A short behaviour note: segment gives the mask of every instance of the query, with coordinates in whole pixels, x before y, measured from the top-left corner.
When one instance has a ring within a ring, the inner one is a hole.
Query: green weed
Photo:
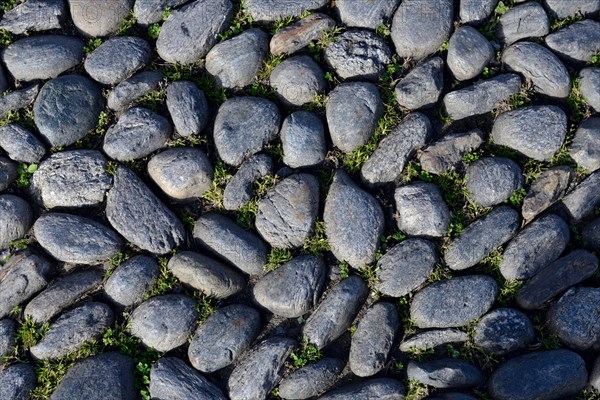
[[[567,105],[571,112],[571,116],[573,123],[578,124],[583,120],[590,117],[592,113],[590,106],[588,105],[580,91],[580,77],[572,77],[572,85],[570,93],[567,99]]]
[[[179,284],[179,280],[174,276],[172,272],[167,265],[169,260],[165,257],[159,257],[158,260],[160,267],[160,271],[158,279],[155,282],[152,288],[146,293],[145,298],[146,299],[156,296],[165,294],[171,292],[175,286]]]
[[[282,265],[292,260],[293,257],[291,251],[288,249],[276,248],[272,248],[269,254],[268,253],[268,258],[267,262],[264,267],[264,271],[272,271],[278,268]]]
[[[327,241],[325,225],[323,221],[317,220],[311,236],[307,238],[302,248],[302,252],[306,254],[318,255],[322,256],[326,252],[330,250],[329,242]]]
[[[136,101],[142,106],[156,112],[160,110],[164,103],[166,98],[166,88],[161,84],[159,87],[147,93],[140,97]]]
[[[416,379],[408,379],[406,382],[406,391],[405,400],[421,400],[427,397],[429,393],[427,387]]]
[[[196,310],[198,313],[199,317],[198,319],[200,323],[204,322],[210,315],[214,314],[217,310],[217,299],[207,294],[200,291],[196,291],[191,295],[196,301]]]
[[[347,262],[343,261],[341,262],[340,262],[338,266],[340,271],[340,276],[342,279],[346,279],[347,278],[350,276],[351,267],[350,266]]]
[[[106,172],[110,175],[115,175],[117,169],[119,164],[117,162],[113,161],[108,161],[106,167]]]
[[[116,35],[119,36],[125,36],[131,34],[131,29],[135,26],[136,22],[136,19],[133,10],[132,10],[129,15],[129,16],[123,19],[119,30]]]
[[[476,150],[472,150],[463,156],[463,161],[467,164],[471,164],[480,159],[480,153]]]
[[[14,35],[5,29],[0,29],[0,48],[3,48],[8,46],[14,42],[15,40]]]
[[[235,15],[232,20],[227,31],[219,35],[220,42],[231,38],[239,34],[253,26],[253,20],[250,14],[246,9],[243,1],[239,2],[234,2],[234,7],[236,7]]]
[[[377,275],[379,268],[376,266],[367,265],[357,269],[359,275],[367,284],[371,290],[376,291],[375,287],[378,283],[378,277]]]
[[[506,203],[516,208],[520,208],[522,205],[527,193],[525,189],[524,188],[520,188],[511,194],[511,196],[506,201]]]
[[[161,29],[161,25],[157,23],[152,23],[154,24],[149,25],[147,29],[147,33],[149,37],[155,40],[159,37]]]
[[[84,47],[84,53],[87,55],[91,53],[99,47],[103,42],[101,38],[92,38],[90,39],[89,39]]]
[[[317,361],[321,359],[322,355],[320,351],[317,346],[309,342],[305,337],[301,344],[301,348],[297,351],[293,351],[290,355],[290,359],[292,363],[295,368],[301,368],[305,366],[310,362]]]
[[[497,6],[492,15],[479,31],[489,40],[495,40],[495,31],[499,28],[500,22],[500,17],[504,14],[511,8],[513,4],[513,0],[509,0],[505,1],[500,1]]]
[[[223,209],[223,200],[225,188],[233,176],[232,170],[220,160],[215,165],[211,187],[208,191],[204,193],[202,197],[209,202],[213,208],[219,209]]]
[[[600,52],[595,52],[591,57],[588,63],[589,66],[598,67],[600,67]]]
[[[18,177],[16,181],[18,187],[24,188],[29,187],[34,173],[38,170],[38,164],[32,164],[20,163],[17,168]]]
[[[552,32],[561,29],[574,23],[580,21],[585,17],[579,13],[576,14],[563,19],[551,19],[550,23],[551,31]]]
[[[0,7],[3,11],[4,13],[9,11],[17,5],[17,0],[0,0]]]

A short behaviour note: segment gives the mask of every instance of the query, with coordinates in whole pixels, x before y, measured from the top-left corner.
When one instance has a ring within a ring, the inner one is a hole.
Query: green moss
[[[91,53],[100,46],[103,42],[101,38],[92,38],[90,39],[89,39],[84,47],[84,53],[87,55]]]

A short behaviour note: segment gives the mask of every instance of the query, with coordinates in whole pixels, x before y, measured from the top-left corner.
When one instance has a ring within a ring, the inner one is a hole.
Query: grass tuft
[[[34,173],[38,170],[38,164],[32,164],[20,163],[17,168],[18,177],[16,183],[18,187],[23,188],[29,187]]]
[[[268,258],[267,262],[264,267],[264,270],[268,272],[273,271],[288,262],[292,260],[293,257],[291,251],[288,249],[276,248],[272,248],[269,254],[268,253]]]
[[[322,256],[326,252],[330,250],[330,246],[327,240],[326,233],[325,222],[317,220],[314,228],[313,233],[305,242],[302,249],[302,253]]]
[[[145,299],[148,299],[152,297],[165,294],[171,292],[175,286],[179,284],[179,280],[174,276],[172,272],[167,265],[169,260],[165,257],[159,257],[158,260],[160,267],[160,271],[159,276],[154,285],[145,295]]]
[[[131,31],[137,22],[133,11],[133,9],[128,16],[122,20],[120,28],[116,35],[119,36],[125,36],[131,34]]]
[[[225,188],[233,176],[232,170],[226,164],[219,160],[217,161],[214,169],[213,180],[210,189],[201,196],[210,203],[211,207],[219,210],[223,210],[223,201]]]
[[[290,355],[290,359],[292,363],[295,368],[301,368],[305,366],[310,362],[319,361],[322,357],[321,352],[315,344],[309,343],[305,337],[301,344],[301,348],[297,351],[292,351]]]

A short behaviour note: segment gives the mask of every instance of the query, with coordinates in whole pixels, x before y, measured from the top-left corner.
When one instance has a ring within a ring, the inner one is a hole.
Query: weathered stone
[[[11,242],[22,238],[29,230],[33,222],[33,217],[31,208],[27,202],[19,197],[10,194],[0,195],[0,249],[5,249],[9,247]]]
[[[279,385],[279,394],[282,399],[299,400],[308,399],[321,394],[330,388],[335,382],[338,376],[344,368],[344,364],[341,360],[333,358],[324,358],[316,362],[311,363],[293,372],[281,381]]]
[[[262,23],[275,22],[286,17],[298,17],[308,10],[313,10],[321,8],[328,4],[328,0],[295,0],[291,1],[269,0],[247,0],[244,6],[254,21]]]
[[[150,380],[149,393],[152,399],[181,399],[210,400],[226,400],[227,398],[218,387],[192,368],[187,365],[183,360],[173,357],[163,357],[154,364],[150,372]]]
[[[579,84],[579,91],[586,103],[590,105],[594,110],[599,111],[600,109],[600,68],[591,67],[582,69],[579,74],[580,79]]]
[[[207,124],[209,117],[209,106],[203,91],[198,88],[193,82],[187,81],[175,81],[168,85],[166,91],[166,104],[168,109],[176,131],[179,135],[185,137],[200,134]]]
[[[17,170],[18,168],[18,164],[4,157],[0,157],[0,192],[1,192],[8,188],[17,178],[19,174]]]
[[[270,157],[264,154],[259,154],[250,158],[243,163],[227,185],[224,191],[223,201],[223,205],[226,210],[237,210],[248,202],[253,197],[253,186],[254,182],[271,173],[273,168],[273,163]]]
[[[285,60],[275,67],[270,76],[270,84],[275,90],[278,98],[284,105],[291,106],[301,106],[308,103],[313,102],[316,96],[325,92],[327,84],[324,77],[324,73],[320,66],[309,56],[302,55],[292,57]]]
[[[451,37],[449,41],[447,59],[447,63],[455,78],[462,81],[471,79],[476,77],[482,73],[485,67],[494,57],[494,51],[492,46],[486,38],[481,33],[471,26],[466,25],[457,29]]]
[[[288,116],[284,121],[281,129],[280,136],[282,142],[283,158],[283,162],[291,168],[312,167],[317,166],[323,162],[325,158],[327,150],[327,146],[324,133],[324,125],[321,119],[313,113],[306,111],[296,111]]]
[[[425,362],[421,362],[412,360],[408,363],[407,370],[407,374],[408,378],[436,388],[464,388],[481,385],[484,382],[485,378],[481,370],[472,364],[463,360],[450,358],[446,358]]]
[[[550,13],[558,19],[562,19],[574,16],[580,13],[581,15],[588,16],[597,13],[600,9],[600,0],[573,0],[569,1],[559,0],[543,0]]]
[[[124,307],[132,306],[142,302],[148,291],[152,288],[160,273],[160,268],[157,262],[154,258],[144,255],[138,255],[129,259],[115,269],[106,281],[104,285],[104,289],[108,297],[117,304]]]
[[[84,65],[86,71],[95,81],[108,85],[114,85],[131,76],[150,61],[151,53],[151,47],[147,41],[137,37],[123,36],[112,38],[103,43],[96,49],[87,56]]]
[[[123,19],[127,18],[131,10],[133,4],[133,0],[68,0],[72,21],[80,33],[85,36],[97,37],[110,35],[117,32],[120,29]]]
[[[330,392],[319,398],[319,400],[344,400],[348,399],[359,400],[368,400],[372,399],[385,400],[400,400],[404,398],[405,388],[399,381],[388,378],[375,378],[356,383],[352,383]]]
[[[46,150],[44,146],[34,134],[18,125],[10,123],[10,124],[0,128],[0,146],[12,160],[19,162],[30,163],[38,163],[46,153]]]
[[[324,33],[333,30],[337,23],[327,15],[319,13],[313,13],[293,24],[283,28],[273,35],[270,44],[270,52],[276,56],[284,54],[292,54],[307,46],[313,41],[320,39]]]
[[[26,34],[30,32],[35,32],[58,29],[61,29],[61,24],[66,15],[66,9],[64,1],[48,0],[29,0],[14,7],[6,12],[0,21],[0,29],[4,29],[16,35]]]
[[[572,222],[577,222],[593,212],[600,203],[600,171],[596,171],[587,177],[584,181],[579,184],[566,196],[561,200],[561,206],[565,209],[568,216]]]
[[[108,97],[107,104],[110,109],[115,111],[120,112],[127,108],[129,104],[138,98],[156,89],[163,78],[163,73],[159,71],[142,71],[127,79],[118,84],[114,89],[109,92]]]
[[[588,171],[592,172],[600,168],[600,118],[593,118],[595,117],[584,120],[579,126],[576,132],[569,151],[570,156],[576,161],[578,165]]]
[[[591,60],[592,56],[600,50],[600,23],[590,19],[574,23],[549,35],[545,39],[546,45],[555,53],[562,58],[569,62],[578,63],[587,63]]]
[[[466,190],[469,192],[468,197],[473,201],[483,207],[489,207],[501,203],[510,197],[512,193],[522,188],[524,181],[521,169],[517,163],[509,159],[497,157],[485,157],[476,161],[467,168],[465,176],[466,182]]]
[[[566,193],[575,175],[575,171],[571,168],[567,166],[557,166],[549,169],[541,173],[531,185],[523,202],[522,209],[522,215],[525,220],[530,220],[561,199]]]
[[[335,4],[335,10],[344,25],[351,27],[365,28],[375,30],[385,23],[389,21],[401,0],[378,0],[374,1],[370,0],[337,0]]]
[[[486,136],[479,128],[462,133],[450,133],[421,151],[418,157],[423,170],[438,175],[444,174],[454,170],[461,165],[464,156],[473,150],[477,149],[484,143]]]
[[[457,329],[451,328],[449,329],[434,329],[420,332],[404,340],[400,345],[400,351],[404,352],[408,352],[412,350],[420,350],[433,349],[450,344],[460,344],[466,342],[470,337],[464,332]]]
[[[474,343],[482,348],[484,351],[501,355],[523,348],[532,343],[535,338],[535,333],[533,325],[527,316],[518,310],[507,308],[498,308],[484,316],[477,324],[475,328]]]
[[[466,24],[467,23],[474,25],[482,25],[491,15],[495,9],[498,3],[498,0],[461,0],[459,13],[461,22]]]
[[[416,110],[422,108],[428,108],[434,106],[437,102],[442,92],[444,84],[443,75],[443,71],[444,61],[439,57],[434,57],[419,64],[411,70],[405,77],[401,78],[395,89],[396,100],[401,106],[410,110]]]
[[[41,87],[40,83],[36,83],[23,89],[12,91],[0,97],[0,118],[3,118],[7,116],[9,112],[19,110],[25,108],[35,100]],[[2,75],[1,71],[0,75]]]
[[[396,219],[399,229],[406,234],[416,236],[437,237],[441,237],[445,236],[448,230],[450,222],[450,212],[443,198],[440,189],[434,183],[420,182],[415,182],[396,188],[394,196],[396,207]]]
[[[16,340],[16,325],[14,321],[10,319],[2,319],[0,322],[0,359],[13,353],[14,349],[17,345]],[[1,394],[1,388],[0,391]]]
[[[26,400],[30,398],[30,393],[34,390],[37,385],[37,379],[33,365],[29,364],[19,364],[21,363],[9,366],[1,371],[0,372],[0,398],[10,400]]]
[[[600,217],[586,225],[582,231],[582,237],[585,247],[591,249],[596,250],[600,249]]]
[[[184,4],[188,1],[186,0],[136,0],[134,5],[133,10],[137,23],[143,25],[148,25],[160,22],[163,20],[163,13],[167,8],[172,9]]]
[[[529,2],[511,8],[499,18],[499,27],[496,34],[507,46],[517,41],[525,38],[544,37],[550,32],[550,22],[542,5],[535,2]]]

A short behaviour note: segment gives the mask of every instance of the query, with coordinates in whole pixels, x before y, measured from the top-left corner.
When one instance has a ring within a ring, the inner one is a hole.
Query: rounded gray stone
[[[586,103],[590,105],[596,111],[600,110],[600,68],[591,67],[582,69],[579,74],[580,79],[579,84],[579,90]]]
[[[466,190],[469,192],[468,197],[473,201],[483,207],[489,207],[501,203],[510,197],[512,193],[523,187],[524,180],[521,169],[518,164],[509,159],[497,157],[485,157],[476,161],[467,168],[465,176],[466,182]]]
[[[600,290],[596,288],[582,287],[575,287],[566,292],[548,311],[547,318],[547,322],[549,331],[556,336],[567,346],[575,350],[583,351],[596,347],[600,337]]]
[[[600,118],[591,117],[582,122],[576,131],[569,152],[570,156],[577,162],[578,166],[590,172],[600,169]]]
[[[410,309],[410,317],[419,328],[443,328],[463,326],[477,319],[483,315],[490,309],[496,298],[498,291],[497,282],[488,275],[467,275],[432,283],[415,294]]]
[[[471,151],[480,147],[485,142],[486,134],[479,129],[474,129],[466,132],[449,133],[437,141],[421,151],[418,155],[419,160],[423,169],[424,170],[433,174],[440,175],[455,170],[461,166],[463,161],[463,157]]]
[[[301,55],[286,59],[274,68],[270,76],[270,85],[275,89],[277,96],[282,103],[287,106],[300,106],[314,101],[316,96],[325,92],[327,85],[322,68],[309,56]]]
[[[385,400],[399,400],[404,398],[405,389],[403,385],[397,380],[389,378],[375,378],[345,385],[322,396],[318,400],[344,400],[348,399],[359,400],[368,400],[372,399]]]
[[[0,371],[0,398],[10,400],[26,400],[30,398],[30,393],[34,390],[37,385],[37,379],[33,365],[29,364],[22,364],[20,363],[11,365]]]
[[[7,249],[12,241],[22,238],[29,230],[33,223],[33,217],[32,210],[28,203],[19,197],[9,194],[0,195],[0,249]]]
[[[444,358],[431,361],[423,362],[412,360],[408,363],[407,370],[407,375],[409,379],[417,381],[432,387],[444,389],[449,388],[466,388],[480,385],[484,383],[485,379],[483,372],[476,366],[464,360],[451,358]]]
[[[84,64],[84,68],[91,78],[103,84],[110,85],[115,85],[132,75],[150,61],[151,53],[151,47],[148,42],[138,37],[122,36],[112,38],[103,43],[88,55]]]
[[[0,192],[5,190],[16,180],[19,175],[17,170],[18,168],[18,164],[4,157],[0,157]]]
[[[249,349],[252,343],[260,333],[261,326],[260,313],[247,305],[236,304],[221,308],[206,319],[197,329],[188,348],[188,357],[193,367],[204,373],[212,373],[235,363],[245,351]]]
[[[401,0],[378,0],[374,1],[370,0],[337,0],[335,3],[335,10],[344,25],[351,27],[365,28],[375,30],[381,25],[389,21]]]
[[[227,164],[238,166],[246,159],[262,150],[265,145],[276,137],[279,131],[281,118],[277,106],[268,100],[261,98],[248,96],[231,98],[221,105],[217,114],[214,125],[214,142],[220,158]]]
[[[114,270],[104,285],[104,290],[109,299],[120,306],[127,307],[135,305],[142,302],[148,292],[153,286],[160,274],[160,268],[158,263],[154,258],[144,255],[137,255],[124,262]]]
[[[187,2],[187,0],[136,0],[134,4],[133,10],[137,23],[143,25],[148,25],[161,22],[163,19],[163,12],[168,8],[173,9]]]
[[[0,128],[0,146],[7,154],[9,158],[17,162],[32,163],[38,163],[46,153],[45,147],[35,135],[29,131],[18,125],[12,123]]]
[[[16,340],[16,325],[14,321],[10,319],[2,319],[0,322],[0,359],[13,353],[14,349],[17,345]]]
[[[177,294],[168,294],[153,297],[139,305],[132,313],[130,329],[131,334],[141,339],[143,344],[160,352],[167,352],[185,344],[193,332],[198,317],[195,301],[189,297]]]
[[[216,400],[226,400],[227,398],[218,387],[202,375],[189,366],[181,359],[173,357],[162,357],[152,367],[150,374],[149,394],[152,399],[173,399]]]
[[[395,96],[399,105],[410,110],[433,107],[437,102],[442,92],[444,84],[443,72],[444,62],[440,57],[433,57],[422,62],[412,69],[409,72],[405,77],[401,78],[395,88]]]
[[[582,231],[582,235],[583,241],[586,247],[587,248],[596,250],[600,249],[600,218],[598,218],[586,225]]]
[[[71,18],[78,31],[84,36],[89,37],[96,37],[107,36],[116,32],[120,29],[123,19],[127,18],[132,8],[133,0],[68,0]]]
[[[0,22],[0,29],[5,29],[13,34],[18,35],[49,30],[60,29],[63,22],[66,16],[66,7],[64,1],[46,0],[38,0],[34,1],[29,1],[19,4],[5,12]]]
[[[78,75],[65,75],[46,82],[39,92],[34,104],[34,120],[40,134],[53,146],[68,146],[85,137],[90,131],[96,127],[100,113],[104,107],[102,94],[100,88],[90,80]]]
[[[425,182],[414,182],[397,188],[394,193],[394,197],[396,205],[396,219],[399,229],[406,234],[416,236],[437,237],[441,237],[445,236],[448,230],[450,222],[450,212],[437,185]]]
[[[336,21],[324,14],[315,12],[301,19],[297,22],[283,28],[274,34],[270,42],[270,52],[276,56],[284,54],[292,54],[308,46],[314,41],[320,39],[324,33],[333,30],[336,25]]]
[[[37,219],[33,227],[34,234],[40,246],[58,260],[76,264],[96,264],[114,257],[122,247],[122,241],[116,232],[102,224],[90,219],[76,215],[61,213],[47,213]]]
[[[594,212],[594,211],[600,204],[600,171],[596,171],[589,175],[561,200],[561,206],[569,219],[573,222],[577,222]]]
[[[375,261],[375,256],[384,227],[384,215],[381,205],[375,197],[358,187],[344,171],[338,170],[335,175],[326,198],[323,216],[326,228],[326,236],[332,252],[338,260],[348,262],[353,268],[360,268]]]
[[[161,71],[142,71],[123,81],[117,85],[114,89],[109,92],[108,97],[107,104],[110,109],[119,112],[123,111],[138,98],[156,89],[162,80],[164,75]]]
[[[297,0],[291,1],[269,0],[246,0],[244,4],[246,9],[254,21],[261,23],[275,22],[286,17],[300,17],[305,11],[318,9],[328,5],[328,0]]]
[[[436,349],[449,344],[461,344],[469,340],[469,336],[464,332],[458,329],[451,328],[447,329],[433,329],[420,332],[402,341],[399,347],[401,352],[409,352],[412,350],[419,350]]]
[[[279,387],[279,394],[281,398],[292,400],[301,400],[308,399],[321,394],[327,390],[334,384],[344,367],[344,361],[333,358],[324,358],[320,360],[309,364],[291,373],[280,382]]]
[[[327,145],[325,140],[324,127],[322,120],[316,114],[306,111],[296,111],[288,116],[284,121],[281,129],[280,136],[282,144],[283,156],[283,162],[291,168],[314,167],[322,163],[325,159],[327,151]]]
[[[168,85],[166,91],[166,104],[177,134],[184,137],[200,134],[207,124],[209,117],[209,106],[203,91],[198,88],[193,82],[187,81],[175,81]]]
[[[447,64],[456,79],[463,81],[477,77],[482,73],[485,67],[494,57],[494,51],[488,40],[477,30],[470,26],[466,25],[457,29],[450,38],[448,47]]]
[[[600,23],[591,19],[587,19],[582,21],[576,22],[545,37],[545,44],[556,54],[568,62],[579,64],[590,62],[592,56],[600,50]]]
[[[356,82],[338,84],[330,93],[326,108],[326,117],[333,145],[345,153],[350,153],[357,148],[366,144],[370,139],[375,131],[379,119],[383,114],[383,105],[377,87],[370,83]]]
[[[499,27],[495,34],[507,45],[511,44],[522,39],[544,37],[550,32],[550,21],[542,5],[536,2],[528,2],[511,8],[499,18]]]
[[[462,23],[475,25],[477,26],[483,24],[492,14],[498,4],[498,0],[461,0],[459,10],[460,20]]]
[[[484,351],[499,355],[503,355],[526,347],[534,341],[535,337],[535,331],[532,323],[528,317],[523,313],[515,309],[507,308],[498,308],[485,315],[477,324],[475,328],[475,334],[473,338],[475,345],[480,346]]]
[[[571,167],[565,166],[558,166],[549,169],[541,173],[537,179],[531,184],[522,205],[522,215],[525,220],[530,220],[561,199],[567,192],[575,175],[575,171]]]
[[[6,117],[10,111],[14,111],[22,109],[33,103],[41,87],[41,84],[36,83],[22,89],[15,90],[1,96],[0,97],[0,118]],[[0,88],[2,85],[2,79],[3,73],[0,66]]]
[[[254,190],[253,186],[255,181],[260,179],[270,174],[273,168],[273,162],[269,156],[265,154],[259,154],[251,157],[241,165],[236,173],[225,187],[223,199],[223,205],[226,210],[237,210],[251,200]]]
[[[562,19],[570,17],[580,13],[581,15],[588,16],[600,11],[600,0],[574,0],[570,1],[558,0],[543,0],[550,13],[558,19]]]

